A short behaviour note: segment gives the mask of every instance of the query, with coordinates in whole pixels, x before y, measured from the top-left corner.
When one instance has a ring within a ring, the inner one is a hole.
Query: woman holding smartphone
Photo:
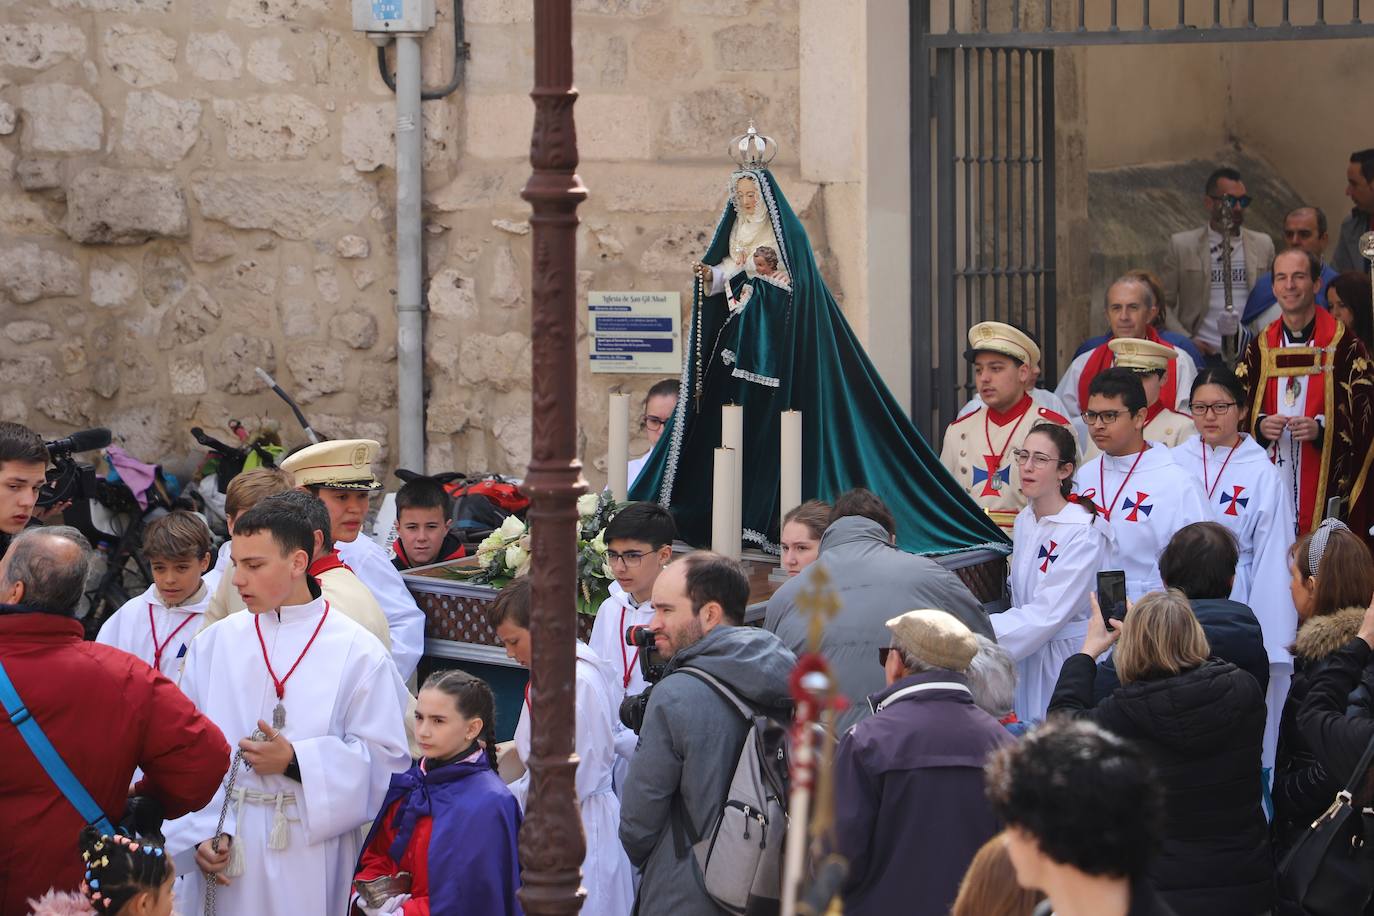
[[[998,641],[1017,662],[1016,715],[1027,723],[1043,720],[1064,660],[1078,651],[1087,629],[1096,574],[1106,559],[1110,527],[1097,519],[1092,501],[1072,499],[1071,488],[1077,461],[1077,442],[1071,430],[1048,423],[1035,426],[1012,456],[1019,468],[1020,488],[1028,503],[1014,519],[1010,582],[1012,608],[990,618]]]
[[[1246,412],[1244,389],[1237,377],[1224,367],[1202,369],[1192,386],[1191,411],[1200,434],[1170,451],[1175,462],[1201,482],[1214,521],[1222,524],[1236,536],[1240,552],[1230,598],[1251,608],[1261,626],[1270,672],[1266,698],[1268,713],[1262,767],[1273,769],[1280,722],[1293,671],[1292,647],[1299,619],[1290,593],[1288,557],[1295,538],[1293,493],[1285,494],[1282,477],[1256,440],[1240,431]]]

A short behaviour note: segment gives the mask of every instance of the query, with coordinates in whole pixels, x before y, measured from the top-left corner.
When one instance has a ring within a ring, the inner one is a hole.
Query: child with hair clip
[[[88,826],[82,829],[80,844],[85,869],[79,895],[50,891],[37,901],[30,901],[34,916],[85,916],[93,913],[99,916],[171,916],[173,908],[175,868],[162,847],[143,838],[102,835],[96,828]]]
[[[388,793],[365,844],[355,872],[353,913],[416,916],[456,916],[460,913],[521,914],[516,894],[521,882],[516,842],[521,820],[520,805],[496,773],[494,697],[487,683],[464,671],[453,669],[434,673],[422,684],[415,714],[415,737],[423,756],[408,772],[393,777]]]

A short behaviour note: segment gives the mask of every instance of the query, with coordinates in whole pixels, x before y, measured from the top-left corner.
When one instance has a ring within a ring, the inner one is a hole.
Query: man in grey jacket
[[[1374,148],[1352,152],[1347,169],[1347,186],[1345,192],[1354,205],[1350,214],[1342,223],[1331,263],[1337,272],[1357,271],[1363,272],[1368,269],[1369,261],[1363,257],[1359,245],[1360,236],[1374,227]]]
[[[946,610],[973,631],[989,637],[995,636],[982,606],[957,575],[928,558],[903,552],[894,547],[895,525],[890,511],[875,494],[860,488],[841,495],[835,502],[831,523],[821,539],[819,559],[783,585],[768,602],[764,625],[797,655],[807,651],[809,618],[797,608],[797,597],[810,589],[817,569],[824,569],[841,607],[838,613],[826,623],[820,650],[829,663],[839,689],[850,705],[837,721],[836,734],[843,734],[849,727],[870,714],[867,697],[885,688],[885,672],[877,660],[878,650],[890,644],[886,620],[918,607]]]
[[[727,684],[759,712],[786,718],[790,713],[789,676],[796,659],[770,632],[741,626],[749,592],[748,578],[738,562],[702,550],[667,565],[653,588],[654,617],[649,625],[659,653],[668,659],[668,673],[651,690],[638,745],[626,778],[621,803],[620,838],[631,861],[643,872],[635,906],[639,914],[671,914],[675,916],[719,916],[726,913],[707,896],[689,846],[710,828],[725,798],[749,725],[711,686],[690,674],[675,674],[685,665],[701,669]]]

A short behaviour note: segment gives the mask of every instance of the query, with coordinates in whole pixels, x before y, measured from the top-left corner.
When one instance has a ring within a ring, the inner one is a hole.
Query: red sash
[[[1316,505],[1319,486],[1325,464],[1331,457],[1329,448],[1317,449],[1312,442],[1299,443],[1300,464],[1298,533],[1310,532],[1322,510]],[[1333,383],[1334,350],[1329,350],[1318,355],[1316,363],[1323,371],[1309,376],[1303,414],[1310,417],[1326,414],[1326,387]],[[1331,348],[1341,325],[1324,308],[1317,308],[1313,336],[1306,346],[1314,348]],[[1265,382],[1261,414],[1277,414],[1281,387],[1287,383],[1287,377],[1270,376]],[[1282,363],[1283,340],[1282,317],[1273,321],[1263,334],[1264,349],[1276,351],[1276,359]],[[1325,416],[1327,429],[1335,422],[1335,417]],[[1288,456],[1278,455],[1286,461]]]
[[[1114,355],[1109,346],[1110,339],[1093,350],[1085,365],[1079,380],[1078,391],[1078,401],[1080,410],[1086,410],[1091,382],[1100,372],[1114,365]],[[1188,354],[1180,352],[1177,359],[1169,361],[1160,394],[1159,402],[1172,408],[1177,404],[1177,372],[1176,365],[1179,359],[1189,359]],[[1172,348],[1172,344],[1161,338],[1153,327],[1147,327],[1147,339]]]

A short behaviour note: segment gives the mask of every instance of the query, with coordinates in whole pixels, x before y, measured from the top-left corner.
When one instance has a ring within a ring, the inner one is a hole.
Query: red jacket
[[[393,862],[388,852],[396,837],[396,829],[391,823],[397,807],[406,802],[403,796],[387,808],[377,820],[372,841],[362,852],[354,881],[364,881],[405,871],[412,875],[410,894],[412,898],[404,904],[401,911],[404,916],[430,916],[429,901],[428,852],[433,826],[432,817],[422,817],[416,822],[412,835],[400,862]]]
[[[203,807],[211,801],[228,767],[230,750],[220,730],[196,709],[175,684],[137,658],[116,648],[82,640],[82,625],[72,618],[40,613],[0,613],[0,659],[25,704],[70,769],[115,824],[123,817],[131,779],[137,767],[145,772],[136,792],[160,799],[169,819]],[[51,887],[66,891],[78,889],[83,870],[76,842],[84,822],[46,774],[4,711],[0,709],[0,834],[0,916],[27,916],[27,898],[37,898]]]

